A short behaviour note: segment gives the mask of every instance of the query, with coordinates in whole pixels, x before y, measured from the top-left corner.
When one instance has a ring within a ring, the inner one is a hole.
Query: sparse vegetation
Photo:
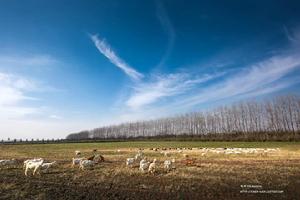
[[[298,188],[300,187],[300,142],[294,142],[202,142],[190,141],[186,142],[174,141],[138,141],[136,142],[119,142],[85,143],[51,144],[17,145],[0,145],[0,158],[7,159],[15,158],[21,164],[16,167],[4,168],[0,170],[0,193],[2,199],[80,199],[84,198],[95,199],[211,199],[297,199],[300,195]],[[21,160],[36,157],[41,157],[48,161],[57,160],[57,166],[40,176],[34,176],[25,177]],[[280,151],[268,154],[234,154],[228,155],[208,152],[205,156],[201,155],[199,147],[222,148],[226,147],[247,148],[280,148]],[[72,158],[76,150],[80,150],[83,156],[89,157],[95,148],[105,158],[105,162],[96,165],[91,169],[81,171],[78,167],[71,168]],[[149,160],[157,159],[155,174],[140,172],[138,163],[131,167],[126,167],[126,158],[135,156],[139,148],[145,149],[144,153]],[[250,194],[240,193],[244,188],[240,185],[260,185],[263,190],[270,190],[283,191],[282,193],[262,194]],[[159,151],[149,149],[169,147],[195,148],[191,150],[187,149],[180,153],[176,150],[167,150],[171,157],[166,157]],[[174,159],[176,160],[174,169],[167,172],[164,168],[164,161]],[[189,158],[184,158],[181,154],[188,154]]]

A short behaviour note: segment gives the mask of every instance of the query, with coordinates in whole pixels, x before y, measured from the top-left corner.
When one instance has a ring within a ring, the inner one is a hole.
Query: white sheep
[[[41,169],[44,171],[42,172],[47,172],[49,168],[57,164],[55,160],[54,162],[47,163],[43,163],[41,167]]]
[[[171,159],[173,160],[165,160],[164,163],[164,168],[168,171],[172,170],[171,169],[175,168],[174,163],[175,163],[175,159]]]
[[[82,170],[83,170],[87,167],[91,167],[95,165],[95,162],[91,160],[82,160],[81,159],[79,168]]]
[[[81,154],[82,153],[78,150],[76,150],[75,153],[76,156],[80,156]]]
[[[34,162],[44,160],[41,158],[32,158],[34,159],[29,159],[24,161],[23,166],[24,170],[25,168],[27,163],[31,161],[33,161]]]
[[[12,160],[0,160],[0,166],[9,166],[17,164],[17,161],[14,159],[10,159]]]
[[[76,166],[74,165],[79,165],[81,160],[86,159],[84,158],[72,158],[72,167]]]
[[[135,160],[141,160],[143,157],[143,152],[139,151],[135,156]]]
[[[151,174],[155,173],[156,167],[156,161],[158,160],[154,159],[152,163],[150,163],[149,167],[148,172],[153,173]]]
[[[41,167],[44,161],[45,160],[40,160],[38,161],[30,161],[26,162],[25,173],[26,177],[27,175],[27,173],[29,169],[34,169],[33,174],[34,176],[36,172]],[[40,174],[39,171],[38,174]]]
[[[128,166],[132,166],[134,163],[136,159],[134,158],[127,158],[126,161],[126,165]]]
[[[170,156],[170,152],[164,152],[164,156],[167,157],[169,157]]]
[[[140,162],[140,166],[139,169],[143,172],[148,169],[150,162],[147,161],[145,157],[144,160],[143,158]]]

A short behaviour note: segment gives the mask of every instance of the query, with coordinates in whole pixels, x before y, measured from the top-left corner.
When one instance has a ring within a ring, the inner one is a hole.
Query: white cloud
[[[17,55],[0,55],[0,67],[4,68],[21,67],[33,67],[50,66],[59,62],[59,61],[53,58],[52,56],[48,55],[30,55],[26,56],[22,55],[23,56]]]
[[[0,73],[0,106],[13,105],[17,104],[21,101],[26,100],[32,100],[37,98],[25,95],[25,92],[34,90],[37,86],[31,81],[18,76],[13,75],[4,73]]]
[[[126,105],[133,109],[137,109],[143,106],[151,104],[165,97],[169,97],[174,96],[185,93],[190,90],[198,84],[203,83],[210,80],[219,77],[225,73],[218,73],[209,75],[207,74],[203,76],[195,78],[191,78],[191,75],[184,73],[178,73],[176,74],[162,75],[154,76],[153,80],[147,83],[138,83],[134,88],[134,92],[126,102]]]
[[[130,66],[124,61],[116,55],[116,54],[106,42],[105,40],[100,40],[97,35],[93,35],[91,36],[90,36],[95,45],[100,52],[102,54],[107,58],[109,59],[111,63],[112,63],[121,69],[129,76],[133,79],[136,80],[140,80],[142,77],[143,79],[143,74],[142,74],[138,72]]]
[[[33,106],[31,101],[36,101],[40,99],[33,95],[37,92],[50,91],[51,87],[46,87],[30,79],[23,77],[19,75],[4,73],[0,72],[0,119],[26,119],[26,117],[35,115],[36,116],[42,116],[45,109],[39,106]],[[27,103],[31,103],[31,106],[26,105]]]
[[[1,120],[5,119],[9,120],[10,119],[21,119],[26,116],[35,115],[41,114],[40,113],[40,109],[38,108],[25,106],[15,105],[6,106],[0,105],[0,118]]]
[[[244,99],[272,93],[285,89],[300,82],[299,74],[294,72],[300,68],[300,57],[297,53],[290,55],[277,55],[242,69],[238,71],[223,77],[217,81],[212,81],[208,84],[199,84],[213,79],[224,74],[217,74],[212,74],[192,79],[190,75],[186,74],[176,74],[161,76],[148,83],[140,83],[136,85],[132,94],[126,102],[126,105],[119,116],[119,122],[141,120],[146,120],[173,115],[193,110],[193,111],[205,108],[204,104],[212,105],[217,102],[225,101],[226,103],[240,99]],[[166,101],[162,101],[164,97],[169,97]]]
[[[156,15],[162,27],[167,35],[168,38],[167,39],[168,42],[166,50],[161,59],[157,67],[161,67],[163,65],[170,55],[174,45],[175,40],[175,36],[176,36],[174,28],[161,1],[156,1],[156,5],[157,9]]]
[[[29,115],[33,115],[40,114],[40,108],[32,106],[28,106],[24,105],[27,101],[41,100],[32,94],[37,92],[52,91],[56,91],[56,89],[49,86],[47,86],[42,83],[20,75],[16,75],[15,73],[0,72],[0,119],[17,118],[22,118]],[[0,67],[4,71],[18,71],[19,68],[24,67],[31,67],[51,66],[59,61],[48,55],[8,55],[2,54],[4,55],[0,55]]]
[[[278,83],[278,81],[296,69],[300,67],[300,57],[297,55],[288,55],[286,56],[275,56],[266,60],[253,65],[232,76],[227,78],[224,82],[216,84],[198,91],[197,91],[196,95],[192,95],[189,97],[181,100],[178,104],[185,107],[189,107],[203,103],[207,103],[235,97],[237,96],[244,95],[248,96],[250,95],[261,94],[259,95],[265,94],[276,91],[284,88],[296,82],[294,81],[286,81],[282,84]]]

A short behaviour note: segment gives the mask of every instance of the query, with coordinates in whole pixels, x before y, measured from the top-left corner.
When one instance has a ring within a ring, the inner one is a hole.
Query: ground
[[[0,159],[18,159],[19,165],[8,167],[0,167],[0,199],[124,199],[300,199],[300,142],[265,142],[261,143],[251,142],[186,142],[140,141],[138,142],[116,142],[94,143],[50,144],[6,145],[0,145]],[[252,154],[228,155],[212,153],[202,156],[198,149],[186,150],[182,153],[171,151],[171,155],[167,158],[158,151],[153,151],[149,149],[155,147],[192,147],[196,148],[203,147],[235,147],[280,148],[280,151],[266,154]],[[137,165],[132,168],[126,167],[125,160],[129,157],[133,157],[139,148],[144,148],[145,154],[149,160],[157,158],[159,167],[155,174],[141,173]],[[97,153],[105,156],[105,162],[99,164],[93,168],[85,171],[81,171],[77,168],[71,168],[71,161],[75,150],[80,150],[84,156],[91,156],[93,149],[97,149]],[[57,161],[58,165],[46,173],[34,176],[30,175],[26,177],[22,168],[23,159],[41,157],[48,161]],[[176,158],[176,169],[167,173],[163,168],[163,160]],[[188,154],[190,158],[184,158],[182,154]]]

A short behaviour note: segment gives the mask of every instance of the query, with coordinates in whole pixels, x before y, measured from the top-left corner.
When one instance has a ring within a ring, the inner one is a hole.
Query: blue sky
[[[176,115],[182,113],[209,109],[219,105],[229,104],[240,100],[269,98],[284,94],[300,94],[300,1],[196,1],[170,0],[166,1],[152,0],[141,1],[137,0],[70,1],[2,0],[0,6],[0,138],[62,138],[71,132],[98,127],[104,125]]]

